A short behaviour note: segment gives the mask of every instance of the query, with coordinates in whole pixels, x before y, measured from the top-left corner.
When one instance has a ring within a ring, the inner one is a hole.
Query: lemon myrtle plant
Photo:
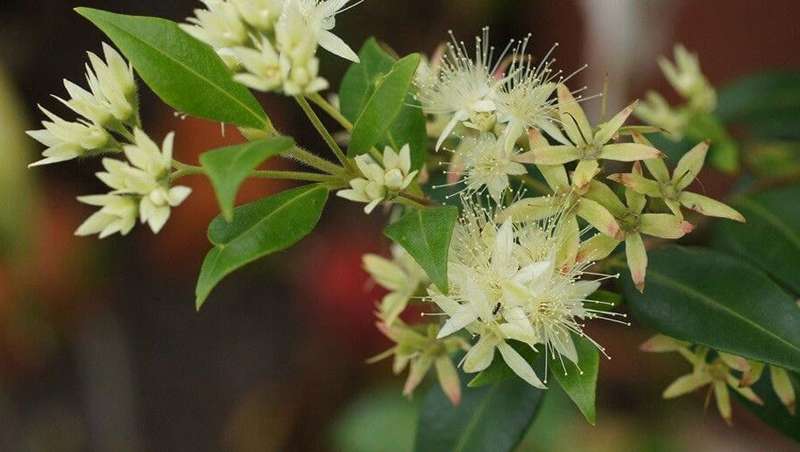
[[[205,175],[214,187],[221,214],[207,227],[211,247],[199,271],[195,296],[197,310],[213,298],[213,289],[240,267],[296,244],[315,229],[332,194],[362,205],[364,213],[386,218],[385,236],[393,242],[391,256],[365,255],[363,268],[389,293],[376,303],[376,326],[394,345],[372,361],[392,358],[394,373],[405,373],[405,395],[425,386],[416,443],[417,450],[512,450],[534,419],[541,400],[553,386],[560,386],[592,425],[596,423],[595,397],[601,357],[611,358],[602,344],[587,334],[590,323],[603,320],[621,328],[636,322],[660,333],[640,347],[647,352],[679,352],[692,369],[663,391],[666,399],[709,387],[724,420],[732,422],[732,397],[777,428],[800,440],[800,423],[795,416],[795,387],[800,364],[800,313],[798,309],[800,249],[799,186],[747,173],[730,200],[713,199],[696,183],[707,160],[718,170],[741,175],[741,150],[725,127],[737,113],[704,77],[696,56],[678,46],[675,63],[663,58],[659,65],[687,104],[673,108],[658,93],[591,122],[583,107],[592,97],[570,83],[577,72],[557,69],[550,52],[540,57],[529,53],[530,36],[494,47],[487,27],[471,44],[452,38],[430,58],[417,53],[401,57],[377,39],[368,39],[357,53],[336,34],[336,17],[359,3],[346,0],[205,0],[184,23],[84,8],[76,10],[109,37],[100,55],[89,52],[85,84],[64,81],[66,96],[56,98],[71,116],[67,119],[41,107],[47,119],[29,135],[46,147],[35,166],[98,158],[102,170],[96,173],[108,191],[77,198],[98,209],[75,230],[77,235],[126,235],[140,222],[157,234],[192,191],[179,181],[189,175]],[[203,153],[198,165],[177,160],[171,151],[180,135],[154,136],[143,128],[138,106],[143,85],[179,113],[238,127],[247,142]],[[327,150],[309,150],[275,127],[251,90],[291,97],[327,145]],[[235,205],[238,188],[248,177],[298,181],[295,187],[245,205]],[[352,63],[335,93],[316,57],[323,49]],[[301,170],[258,170],[268,159],[290,159]],[[692,247],[667,244],[692,235]],[[322,121],[327,115],[341,130],[329,130]],[[760,247],[758,234],[776,239]],[[404,315],[411,305],[423,316]],[[630,124],[635,115],[645,124]]]

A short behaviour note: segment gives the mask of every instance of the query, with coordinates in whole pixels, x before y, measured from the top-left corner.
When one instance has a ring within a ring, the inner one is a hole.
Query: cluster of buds
[[[137,88],[132,68],[115,49],[103,43],[104,60],[90,52],[87,70],[88,90],[66,80],[64,84],[70,98],[58,100],[82,117],[73,122],[69,122],[42,108],[49,120],[43,122],[44,129],[27,132],[32,137],[48,147],[43,153],[45,158],[30,165],[32,166],[56,163],[77,158],[116,153],[124,155],[127,161],[104,157],[102,163],[105,171],[96,174],[110,189],[110,193],[78,197],[79,201],[101,208],[76,229],[76,235],[98,235],[103,238],[116,233],[124,235],[131,231],[137,220],[148,224],[153,232],[159,232],[169,218],[171,208],[181,204],[191,192],[190,188],[179,186],[170,187],[170,173],[172,162],[173,134],[168,135],[161,149],[140,128]]]
[[[659,93],[651,91],[646,94],[646,101],[641,103],[636,110],[636,115],[645,122],[668,132],[668,136],[677,141],[683,138],[691,118],[697,114],[707,114],[713,112],[716,107],[717,95],[715,90],[702,73],[697,55],[691,53],[681,45],[677,45],[674,50],[675,63],[664,57],[659,58],[659,66],[672,87],[685,99],[686,103],[678,107],[672,107]]]
[[[378,329],[396,345],[370,360],[374,362],[394,356],[393,371],[398,374],[409,368],[409,373],[402,392],[409,397],[431,369],[435,368],[437,377],[444,392],[455,406],[459,403],[461,394],[460,380],[451,358],[452,353],[469,348],[466,342],[459,337],[452,337],[442,341],[438,339],[439,328],[436,324],[418,325],[408,325],[399,318],[406,309],[410,300],[431,282],[424,271],[399,245],[393,245],[391,250],[392,258],[388,259],[374,254],[366,254],[363,259],[364,268],[375,282],[388,291],[379,304],[376,312]]]
[[[326,89],[329,83],[319,75],[319,61],[316,56],[318,46],[346,59],[357,62],[359,58],[347,44],[331,32],[335,25],[335,16],[345,8],[349,0],[203,0],[206,9],[195,9],[195,16],[188,19],[188,23],[180,26],[189,34],[213,47],[231,69],[236,71],[235,80],[253,89],[266,92],[280,92],[287,95],[311,94]]]
[[[677,352],[692,365],[692,372],[677,379],[664,390],[663,397],[667,399],[687,394],[709,385],[715,397],[718,410],[725,421],[731,425],[732,413],[729,393],[731,389],[754,404],[763,405],[763,401],[751,388],[761,377],[766,366],[764,363],[756,362],[737,356],[722,352],[711,350],[707,347],[694,345],[658,334],[642,344],[641,349],[646,352]],[[790,414],[795,415],[796,401],[795,391],[789,375],[785,369],[770,365],[769,369],[772,388]]]
[[[392,199],[409,186],[418,173],[418,170],[411,171],[410,145],[406,144],[401,149],[399,153],[387,145],[383,152],[382,164],[377,163],[369,154],[363,154],[356,157],[355,162],[363,177],[356,177],[349,182],[351,188],[338,191],[337,195],[346,199],[357,202],[367,203],[364,209],[365,213],[369,214],[383,201]]]

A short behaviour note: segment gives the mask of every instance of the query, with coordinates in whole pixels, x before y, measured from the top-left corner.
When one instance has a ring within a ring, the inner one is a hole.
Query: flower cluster
[[[153,232],[159,232],[169,218],[171,208],[180,205],[190,193],[190,188],[179,186],[170,187],[170,171],[172,167],[173,134],[168,135],[161,149],[140,128],[137,88],[132,68],[119,53],[107,44],[103,44],[104,60],[90,52],[86,77],[89,89],[85,89],[67,80],[63,81],[70,99],[57,99],[82,117],[73,122],[69,122],[42,108],[49,120],[43,122],[44,129],[27,132],[47,147],[43,154],[45,158],[30,165],[35,166],[67,161],[76,158],[115,153],[124,155],[128,162],[106,157],[101,161],[105,170],[96,174],[110,189],[110,193],[78,197],[79,201],[101,208],[76,229],[76,234],[81,236],[98,234],[101,239],[116,233],[125,235],[131,231],[137,220],[148,224]]]
[[[196,38],[212,46],[235,73],[235,80],[253,89],[266,92],[275,91],[290,95],[310,94],[326,89],[329,83],[319,75],[319,61],[316,56],[318,46],[351,61],[358,62],[358,57],[347,44],[330,31],[335,27],[335,16],[346,9],[350,0],[202,0],[207,9],[195,9],[195,16],[188,19],[188,23],[180,26],[187,32]]]
[[[674,50],[675,63],[662,56],[659,60],[659,66],[673,88],[686,100],[685,104],[679,107],[672,107],[659,93],[651,91],[646,94],[646,101],[639,104],[635,114],[648,124],[658,127],[668,132],[668,136],[677,141],[683,138],[690,121],[694,115],[711,113],[716,107],[717,99],[717,94],[702,72],[699,63],[697,55],[691,53],[681,45],[677,45]]]
[[[687,394],[705,386],[710,385],[716,400],[717,407],[724,420],[730,425],[732,418],[729,390],[733,390],[752,403],[763,405],[763,401],[751,388],[761,377],[766,365],[763,363],[751,361],[741,357],[722,352],[711,350],[707,347],[694,345],[661,335],[656,335],[640,346],[644,352],[678,352],[692,365],[692,372],[677,379],[664,390],[663,397],[667,399]],[[789,412],[794,416],[796,404],[795,391],[787,370],[774,366],[769,366],[771,384],[775,393]]]
[[[418,170],[411,171],[410,145],[406,144],[401,149],[399,153],[387,145],[383,152],[382,165],[378,164],[369,154],[358,155],[355,159],[356,164],[363,176],[352,179],[349,183],[351,188],[337,192],[338,196],[352,201],[368,203],[364,210],[367,214],[372,212],[376,206],[385,200],[389,200],[409,186],[418,173]]]
[[[562,251],[570,233],[562,211],[542,221],[524,221],[516,223],[509,219],[498,225],[494,209],[480,206],[475,200],[464,199],[465,208],[454,234],[449,255],[448,274],[450,289],[446,295],[433,286],[428,287],[430,299],[448,316],[439,333],[440,339],[464,329],[479,338],[464,358],[463,367],[466,372],[478,372],[489,367],[496,349],[510,368],[531,385],[542,388],[544,384],[529,363],[507,341],[515,340],[534,348],[542,344],[546,356],[564,363],[564,359],[579,366],[574,338],[588,338],[583,331],[583,321],[597,318],[616,321],[625,315],[600,309],[602,303],[587,298],[599,288],[601,279],[617,276],[610,275],[588,280],[585,271],[588,265],[564,255]]]

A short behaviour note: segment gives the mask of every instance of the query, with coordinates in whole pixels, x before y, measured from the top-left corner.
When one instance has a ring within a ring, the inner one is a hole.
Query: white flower
[[[217,50],[225,48],[239,46],[245,44],[248,39],[247,29],[235,5],[224,0],[202,0],[207,9],[195,9],[195,16],[187,19],[189,23],[179,25],[182,29],[197,39],[210,45]]]
[[[230,50],[247,72],[234,75],[234,79],[240,83],[253,89],[266,92],[274,90],[281,87],[287,74],[285,65],[282,65],[280,57],[269,40],[263,36],[256,49],[245,47],[235,47]]]
[[[314,57],[303,60],[290,61],[285,55],[281,55],[281,69],[287,74],[283,84],[283,91],[285,95],[294,96],[304,94],[312,94],[327,89],[329,85],[327,80],[318,76],[319,68],[319,60]]]
[[[356,63],[360,61],[356,53],[340,38],[331,32],[337,23],[334,16],[361,3],[360,1],[346,8],[350,0],[287,0],[284,11],[291,15],[295,9],[303,18],[302,29],[297,22],[292,22],[295,26],[294,33],[301,33],[314,36],[315,40],[326,50],[338,56]]]
[[[364,177],[353,178],[350,182],[351,189],[341,190],[336,195],[352,201],[368,203],[364,210],[368,214],[390,194],[402,191],[412,182],[418,171],[411,171],[410,147],[406,143],[398,153],[388,146],[384,149],[383,160],[383,167],[379,164],[369,155],[363,154],[356,157],[355,162]]]
[[[277,48],[280,52],[280,61],[282,70],[285,75],[283,90],[286,95],[292,95],[308,94],[324,90],[329,86],[327,80],[318,76],[319,68],[319,61],[315,55],[318,43],[318,36],[313,27],[309,26],[305,12],[308,7],[304,2],[297,0],[290,0],[285,5],[280,18],[276,26],[276,38]]]
[[[94,152],[116,145],[110,134],[104,129],[98,125],[81,120],[74,122],[66,121],[40,106],[41,111],[51,120],[42,122],[44,129],[30,131],[26,133],[48,148],[42,153],[45,158],[29,165],[29,167],[37,166],[61,162],[88,155]]]
[[[494,201],[499,201],[505,191],[509,186],[509,175],[527,175],[527,169],[521,164],[514,161],[515,149],[507,150],[503,143],[490,134],[483,134],[478,138],[470,137],[464,140],[458,149],[458,156],[464,167],[464,180],[468,192],[480,192],[487,188]]]
[[[136,199],[131,196],[107,194],[109,195],[95,195],[79,197],[78,200],[87,204],[101,207],[101,209],[92,215],[76,230],[75,234],[79,236],[98,234],[101,239],[116,233],[127,235],[134,226],[137,218],[138,208]]]
[[[553,72],[552,65],[555,60],[548,58],[557,45],[552,48],[538,64],[534,64],[531,56],[525,54],[530,37],[526,37],[515,50],[508,72],[507,81],[497,95],[497,108],[498,122],[508,124],[504,133],[506,149],[510,151],[516,142],[528,129],[535,128],[543,130],[556,139],[564,143],[565,139],[557,126],[558,110],[557,106],[558,98],[554,95],[557,85],[566,81],[565,77],[560,77],[561,71]]]
[[[505,53],[504,51],[494,64],[494,48],[488,44],[488,28],[484,28],[482,36],[475,37],[476,47],[474,60],[468,56],[468,52],[464,43],[457,41],[451,34],[453,42],[448,44],[448,52],[443,58],[438,77],[424,76],[415,80],[419,91],[417,97],[426,113],[437,115],[445,115],[451,118],[439,137],[436,146],[437,151],[459,123],[463,123],[467,126],[484,132],[492,130],[496,121],[497,97],[500,87],[506,80],[494,78]]]
[[[169,187],[169,172],[172,162],[172,153],[174,134],[167,135],[160,149],[143,131],[135,129],[135,144],[123,147],[130,164],[109,158],[103,160],[104,172],[97,173],[98,178],[111,188],[114,195],[134,195],[139,201],[138,210],[140,221],[148,224],[154,233],[159,232],[169,218],[171,207],[178,207],[192,191],[188,187],[180,186]]]
[[[237,9],[242,19],[251,26],[261,31],[270,31],[272,30],[282,11],[285,0],[230,0]]]
[[[381,320],[389,327],[405,309],[409,300],[417,291],[421,285],[428,282],[427,274],[401,246],[394,244],[391,249],[392,260],[373,254],[368,254],[363,257],[363,264],[365,269],[378,284],[390,292],[383,298],[379,307]]]
[[[132,66],[124,60],[117,51],[107,44],[102,44],[105,61],[93,53],[88,53],[92,68],[87,67],[87,79],[91,90],[96,98],[104,100],[112,116],[122,122],[127,122],[135,116],[137,105],[137,89]]]
[[[579,366],[573,335],[584,337],[583,324],[584,319],[601,318],[609,319],[622,314],[610,313],[590,308],[586,298],[600,286],[598,280],[583,281],[585,265],[575,264],[558,267],[557,254],[567,237],[559,215],[544,221],[514,225],[509,219],[499,226],[492,221],[493,212],[475,205],[473,201],[467,199],[461,220],[456,227],[449,256],[448,273],[450,292],[443,296],[433,285],[429,290],[432,299],[448,316],[438,336],[443,338],[464,328],[480,338],[466,356],[463,365],[465,372],[479,372],[490,365],[496,348],[510,368],[532,386],[545,387],[530,365],[505,341],[514,339],[534,348],[542,343],[549,358],[567,359]]]

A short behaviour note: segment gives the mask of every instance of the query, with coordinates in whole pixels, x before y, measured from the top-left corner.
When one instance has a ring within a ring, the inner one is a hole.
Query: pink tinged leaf
[[[428,353],[423,353],[416,359],[411,362],[409,373],[403,389],[403,394],[408,397],[412,395],[414,390],[421,382],[434,362],[432,358]]]
[[[741,213],[721,202],[705,196],[690,192],[682,192],[679,197],[679,202],[685,207],[707,216],[717,217],[730,219],[745,224],[746,220]]]
[[[536,374],[530,364],[515,350],[505,342],[501,342],[497,347],[507,365],[521,378],[529,384],[540,389],[546,389],[546,387]]]
[[[577,215],[585,220],[599,231],[608,236],[620,240],[624,239],[619,225],[612,214],[604,207],[600,204],[590,199],[584,198],[578,202],[576,213]]]
[[[445,355],[436,359],[435,366],[438,380],[443,391],[454,406],[459,405],[461,398],[461,386],[457,371],[449,356]]]
[[[656,180],[662,183],[666,183],[670,181],[670,177],[669,170],[663,159],[647,159],[643,161],[648,170]],[[650,141],[646,139],[643,135],[637,133],[633,135],[634,142],[650,147],[654,147]]]
[[[750,370],[742,375],[740,382],[739,381],[740,386],[745,387],[750,386],[757,382],[761,377],[765,368],[765,364],[761,362],[750,362]]]
[[[563,165],[537,165],[537,169],[539,170],[549,187],[555,192],[569,189],[569,180],[567,172]]]
[[[592,139],[592,129],[582,108],[569,89],[563,84],[559,84],[557,89],[559,102],[559,112],[562,125],[568,136],[575,144],[580,145],[588,144],[588,140]]]
[[[638,214],[642,212],[646,206],[647,201],[645,195],[639,193],[627,187],[624,192],[626,201],[630,211]]]
[[[598,261],[607,257],[612,253],[621,242],[622,241],[599,233],[587,240],[581,243],[576,260],[582,263]]]
[[[531,221],[537,221],[551,216],[557,212],[559,208],[550,197],[538,197],[536,198],[523,198],[500,212],[495,221],[503,222],[510,218],[513,222]]]
[[[763,401],[751,388],[743,386],[734,376],[729,373],[725,378],[725,382],[728,385],[738,393],[750,401],[756,404],[761,405],[765,404]]]
[[[748,362],[745,358],[727,353],[719,352],[719,357],[727,366],[731,368],[739,371],[745,373],[749,372],[750,366]]]
[[[646,270],[648,262],[645,246],[640,234],[636,233],[634,234],[628,234],[625,240],[626,244],[626,255],[628,266],[630,270],[633,281],[636,287],[640,292],[644,293]]]
[[[631,162],[639,160],[644,160],[662,158],[663,154],[658,150],[654,148],[636,143],[619,143],[617,144],[606,144],[602,149],[599,155],[601,159],[621,161],[626,162]]]
[[[573,174],[573,185],[580,190],[587,186],[599,171],[599,162],[596,160],[580,160]]]
[[[633,173],[624,173],[620,174],[614,174],[607,177],[609,179],[619,183],[639,193],[647,195],[651,197],[660,198],[663,196],[658,182],[648,179],[643,176]]]
[[[580,229],[576,215],[568,215],[564,221],[564,240],[563,244],[559,249],[556,258],[557,265],[559,268],[570,267],[575,263],[580,245]]]
[[[682,237],[693,230],[693,225],[674,215],[670,214],[643,214],[640,218],[640,229],[641,233],[651,236],[668,239],[677,239]]]
[[[642,344],[640,346],[640,350],[646,352],[662,353],[665,352],[675,352],[688,346],[688,344],[673,338],[660,334],[652,337]]]
[[[711,382],[711,378],[706,372],[694,372],[678,378],[666,388],[662,395],[663,399],[669,399],[681,396],[692,392],[699,388],[703,387]]]
[[[574,161],[579,158],[579,152],[574,146],[562,145],[546,146],[534,149],[516,156],[514,160],[520,163],[548,165],[559,165]]]
[[[728,425],[732,425],[732,412],[731,408],[730,397],[726,383],[722,381],[713,381],[713,389],[719,413]]]
[[[681,191],[690,185],[701,171],[705,161],[706,156],[709,146],[709,142],[701,142],[684,155],[679,161],[674,171],[672,181],[675,185],[676,190]]]
[[[783,404],[792,415],[795,415],[796,403],[796,395],[790,377],[786,370],[774,366],[770,366],[770,373],[772,386],[776,394]]]
[[[610,141],[627,120],[630,115],[634,110],[639,101],[637,100],[627,107],[618,113],[611,119],[600,127],[595,136],[594,139],[595,144],[601,145]]]

